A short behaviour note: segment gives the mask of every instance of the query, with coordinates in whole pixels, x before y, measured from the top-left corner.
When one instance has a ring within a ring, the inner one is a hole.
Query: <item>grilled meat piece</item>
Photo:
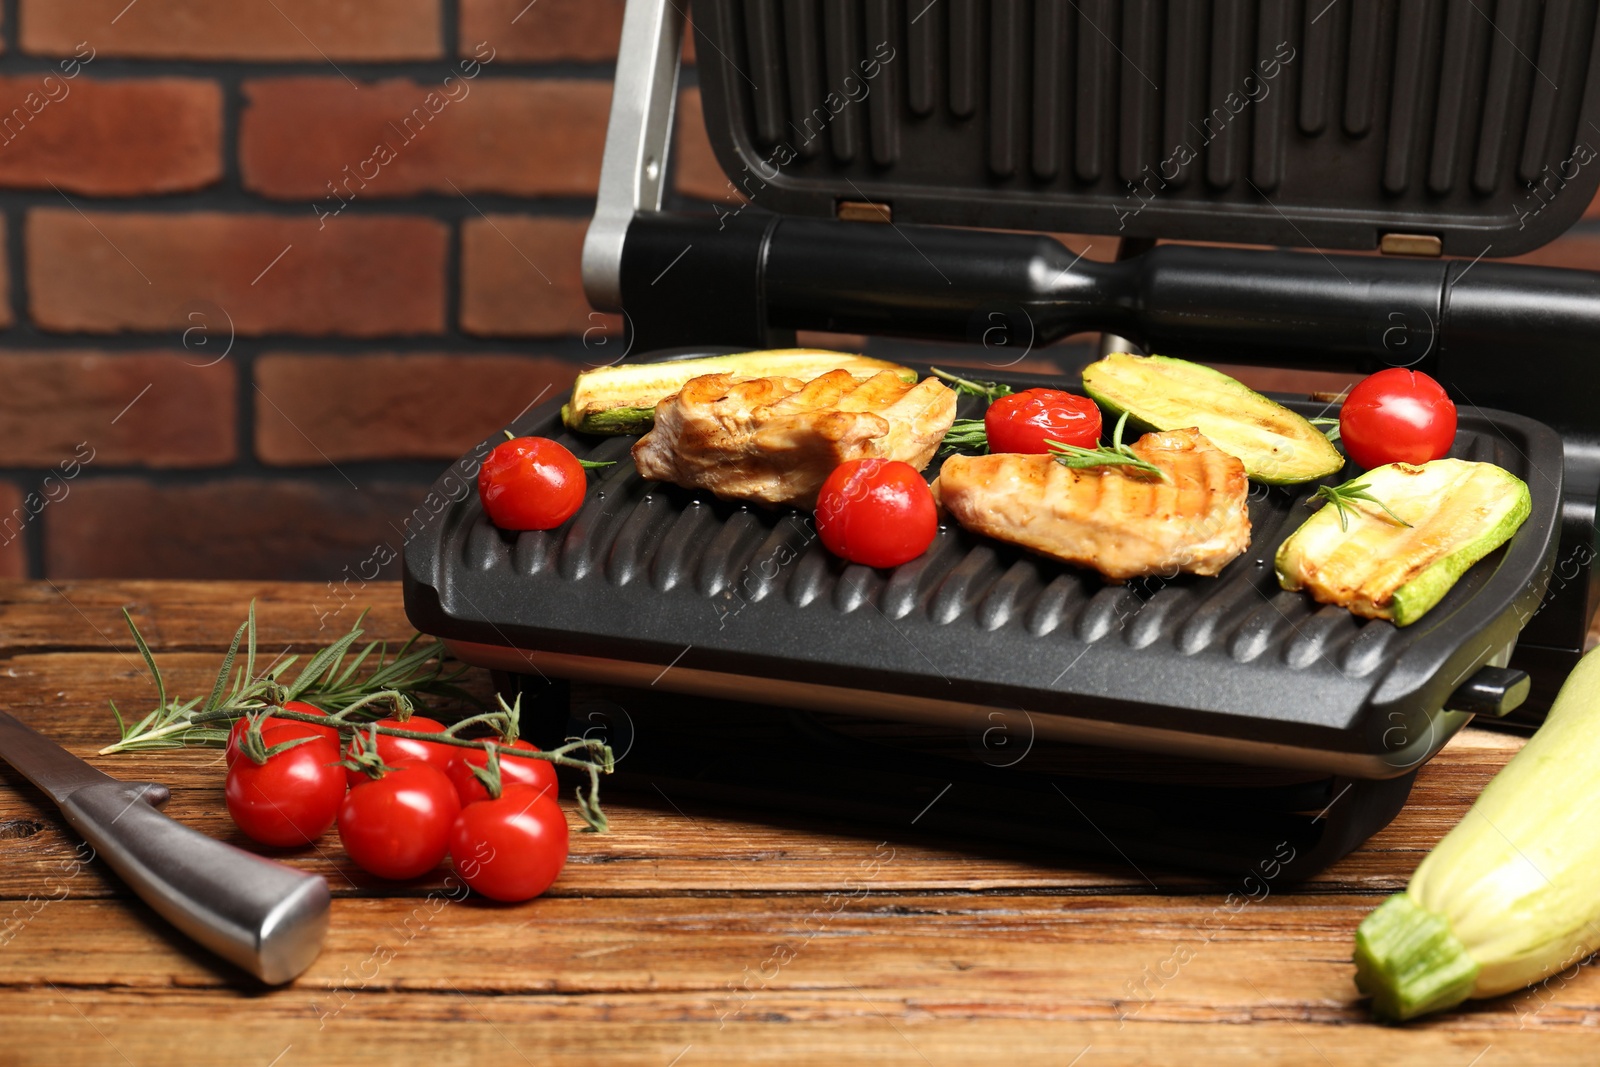
[[[786,376],[739,380],[727,373],[697,377],[656,405],[654,426],[631,450],[638,471],[646,478],[709,490],[720,497],[810,507],[828,474],[843,461],[859,458],[881,458],[905,461],[920,470],[928,463],[954,419],[957,396],[933,377],[913,386],[887,370],[861,381],[845,370],[834,370],[806,383]]]
[[[1002,454],[948,457],[934,486],[944,507],[967,529],[1020,545],[1053,558],[1093,568],[1112,580],[1182,571],[1214,576],[1249,545],[1248,484],[1241,461],[1218,449],[1194,428],[1147,434],[1132,446],[1134,453],[1165,471],[1166,482],[1119,465],[1071,469],[1047,455]]]

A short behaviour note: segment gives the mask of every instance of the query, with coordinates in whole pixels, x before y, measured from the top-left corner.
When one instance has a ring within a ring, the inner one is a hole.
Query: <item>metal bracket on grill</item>
[[[621,275],[623,247],[630,222],[637,211],[659,211],[665,180],[677,91],[685,16],[675,0],[629,0],[625,12],[610,115],[594,216],[587,234],[582,255],[582,278],[587,298],[598,310],[622,311]]]

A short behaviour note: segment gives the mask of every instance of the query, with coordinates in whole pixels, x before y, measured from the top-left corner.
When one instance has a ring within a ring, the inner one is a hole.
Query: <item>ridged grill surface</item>
[[[1084,714],[1085,701],[1108,701],[1119,716],[1136,705],[1161,724],[1175,706],[1348,731],[1379,688],[1405,682],[1395,700],[1416,699],[1437,709],[1465,665],[1481,664],[1515,636],[1517,621],[1542,595],[1559,508],[1560,439],[1551,431],[1520,417],[1463,411],[1454,455],[1498,463],[1530,483],[1534,513],[1514,540],[1473,567],[1425,621],[1403,630],[1279,589],[1272,562],[1277,547],[1307,517],[1315,486],[1251,489],[1251,545],[1216,578],[1183,575],[1109,584],[1092,571],[1062,564],[944,523],[926,554],[894,570],[875,570],[836,559],[817,540],[809,512],[749,507],[640,478],[627,455],[633,438],[581,438],[562,430],[555,404],[525,415],[517,431],[555,437],[583,458],[618,461],[593,475],[580,513],[557,531],[513,533],[490,526],[474,495],[446,509],[407,548],[408,606],[419,626],[442,636],[580,654],[700,669],[961,700],[1004,699],[1018,705]],[[1044,379],[1007,375],[1017,386],[1044,384]],[[961,416],[978,415],[978,401],[966,398]],[[1322,405],[1293,404],[1309,416]]]
[[[1600,146],[1589,127],[1597,5],[1580,0],[1005,0],[695,0],[699,63],[709,126],[731,184],[761,205],[790,213],[833,214],[838,199],[889,201],[898,221],[999,225],[1176,238],[1373,247],[1382,232],[1442,234],[1446,251],[1478,255],[1488,235],[1506,255],[1542,244],[1567,226],[1600,184],[1598,169],[1573,159],[1577,145]],[[1559,193],[1563,209],[1543,210]]]

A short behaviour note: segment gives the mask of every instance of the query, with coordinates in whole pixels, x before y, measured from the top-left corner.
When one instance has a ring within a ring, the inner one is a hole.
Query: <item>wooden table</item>
[[[0,779],[0,1064],[352,1064],[378,1054],[383,1062],[643,1065],[909,1063],[1410,1064],[1483,1066],[1600,1060],[1600,975],[1586,968],[1539,991],[1504,998],[1401,1029],[1373,1026],[1352,985],[1351,935],[1365,913],[1396,889],[1519,744],[1509,736],[1469,729],[1421,771],[1409,808],[1372,842],[1309,883],[1229,912],[1222,885],[1187,879],[1158,892],[1133,870],[1089,862],[1070,868],[964,855],[905,838],[884,843],[854,834],[805,832],[610,798],[611,834],[574,833],[569,866],[545,898],[508,908],[465,897],[444,872],[413,884],[384,884],[352,868],[333,837],[287,861],[326,874],[335,894],[332,929],[321,959],[292,986],[265,991],[175,935],[98,864],[76,864],[75,839],[37,793],[7,768]],[[86,756],[115,736],[107,698],[126,710],[150,706],[155,695],[118,615],[128,604],[177,689],[192,693],[207,682],[250,597],[258,597],[263,649],[321,644],[325,586],[263,583],[0,583],[0,705]],[[169,783],[172,817],[238,843],[223,807],[219,752],[188,750],[93,759],[111,773]],[[369,634],[399,638],[409,633],[395,585],[368,585]]]

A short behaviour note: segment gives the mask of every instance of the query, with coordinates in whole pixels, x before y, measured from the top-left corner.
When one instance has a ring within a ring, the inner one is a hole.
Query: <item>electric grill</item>
[[[924,557],[887,573],[847,564],[824,551],[803,514],[750,508],[638,478],[623,439],[581,438],[561,428],[558,400],[524,414],[511,429],[557,438],[583,458],[620,461],[596,476],[581,512],[559,531],[506,533],[489,525],[468,486],[490,437],[435,484],[430,519],[408,533],[404,590],[412,622],[531,698],[527,730],[540,744],[605,728],[624,784],[657,792],[961,835],[1235,871],[1269,861],[1299,878],[1341,855],[1394,817],[1418,768],[1469,718],[1544,705],[1581,650],[1589,616],[1600,423],[1587,402],[1588,344],[1600,338],[1600,275],[1485,262],[1543,245],[1577,219],[1600,183],[1589,134],[1600,139],[1596,4],[1223,0],[1207,5],[1038,0],[696,0],[698,75],[713,148],[742,201],[703,215],[660,211],[684,14],[673,0],[629,0],[601,185],[584,256],[584,283],[595,306],[626,312],[635,360],[790,344],[796,327],[975,342],[997,328],[1037,346],[1086,330],[1171,356],[1365,372],[1399,364],[1429,371],[1456,396],[1462,417],[1453,455],[1498,463],[1529,483],[1534,511],[1513,540],[1474,567],[1426,618],[1404,630],[1279,590],[1271,557],[1304,516],[1315,485],[1252,491],[1252,546],[1216,579],[1182,576],[1120,584],[946,526]],[[1125,255],[1108,264],[1071,257],[1047,231],[1118,235]],[[1305,252],[1154,245],[1156,238],[1316,247]],[[1080,383],[1000,371],[981,374],[1019,386]],[[1329,402],[1279,397],[1308,416]]]

